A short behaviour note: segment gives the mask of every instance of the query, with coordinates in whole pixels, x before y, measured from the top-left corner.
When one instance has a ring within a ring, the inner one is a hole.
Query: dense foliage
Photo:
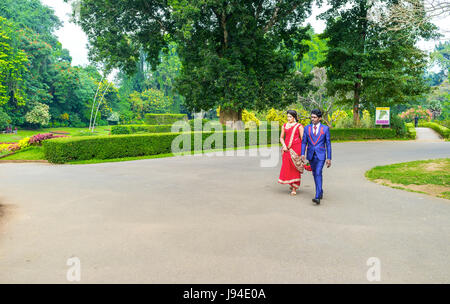
[[[388,14],[395,0],[372,1],[368,0],[355,1],[349,0],[337,0],[332,2],[332,6],[323,16],[327,22],[327,27],[322,37],[328,39],[327,43],[329,48],[326,60],[322,62],[322,66],[326,67],[329,81],[328,90],[330,95],[338,94],[342,103],[353,107],[355,125],[359,120],[359,113],[361,108],[371,109],[375,106],[389,106],[415,100],[423,96],[430,90],[423,76],[427,65],[426,54],[415,46],[416,42],[420,39],[426,39],[435,36],[435,26],[428,23],[423,26],[421,31],[413,31],[407,28],[400,31],[391,31],[387,30],[388,25],[377,21],[376,14]]]

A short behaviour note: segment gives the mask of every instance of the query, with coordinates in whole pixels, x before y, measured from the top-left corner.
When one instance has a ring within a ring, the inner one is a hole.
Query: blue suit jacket
[[[315,152],[319,160],[331,159],[331,145],[329,127],[325,125],[321,124],[320,125],[317,136],[314,136],[313,128],[312,124],[305,126],[302,144],[301,155],[305,155],[305,151],[307,146],[307,159],[311,161]]]

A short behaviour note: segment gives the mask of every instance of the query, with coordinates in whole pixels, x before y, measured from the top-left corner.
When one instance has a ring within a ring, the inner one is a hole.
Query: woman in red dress
[[[291,153],[301,156],[301,146],[304,129],[303,125],[299,124],[296,111],[289,110],[287,113],[288,122],[283,125],[280,137],[280,140],[282,144],[282,164],[278,183],[283,184],[290,184],[291,195],[296,195],[296,190],[299,188],[301,179],[301,173],[294,164]]]

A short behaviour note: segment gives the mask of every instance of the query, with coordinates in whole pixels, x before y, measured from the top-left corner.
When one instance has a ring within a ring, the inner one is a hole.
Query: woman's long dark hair
[[[294,117],[295,121],[298,123],[299,120],[298,119],[297,112],[293,110],[289,110],[288,109],[287,114],[289,114]]]

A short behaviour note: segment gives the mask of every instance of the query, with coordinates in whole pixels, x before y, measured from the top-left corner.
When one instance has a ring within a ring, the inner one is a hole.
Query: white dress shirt
[[[320,128],[320,123],[321,122],[317,123],[317,125],[313,125],[313,130],[314,136],[317,136],[318,133]],[[314,126],[316,126],[317,127],[315,131],[314,129]]]

